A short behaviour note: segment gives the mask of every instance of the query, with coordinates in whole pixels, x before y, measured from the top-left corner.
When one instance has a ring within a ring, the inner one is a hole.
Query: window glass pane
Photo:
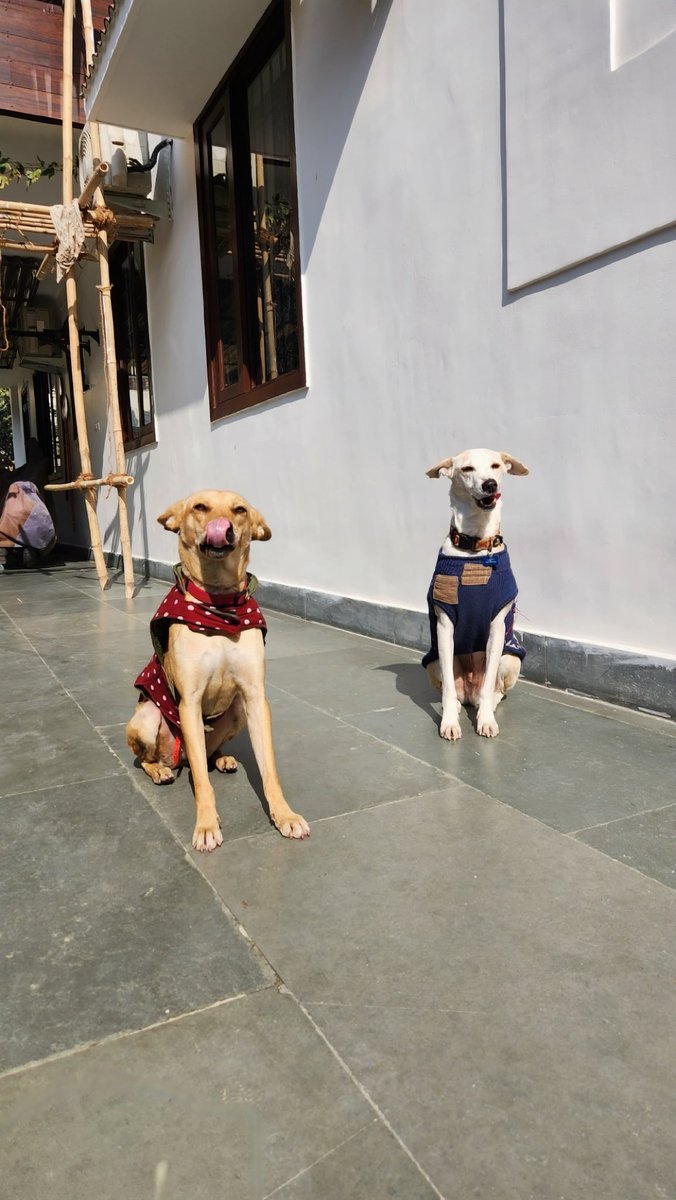
[[[139,420],[142,427],[148,427],[153,421],[152,395],[150,365],[150,343],[148,323],[143,250],[140,243],[133,243],[132,248],[131,281],[132,295],[132,308],[135,334],[137,369],[140,374],[138,382],[138,398]]]
[[[142,434],[152,433],[154,420],[151,375],[150,348],[143,253],[141,245],[137,243],[118,243],[111,254],[112,298],[115,332],[118,384],[121,410],[126,442]]]
[[[122,263],[122,279],[124,288],[125,304],[125,360],[124,369],[126,369],[130,411],[130,418],[132,434],[137,434],[142,424],[139,399],[135,349],[134,345],[135,340],[133,260],[131,253],[127,252]]]
[[[230,203],[230,188],[228,155],[225,118],[221,117],[208,135],[210,186],[212,198],[216,249],[217,271],[218,310],[222,358],[223,387],[237,382],[239,375],[239,360],[237,338],[237,318],[233,246],[233,233]]]
[[[295,248],[292,230],[292,189],[286,48],[282,42],[247,89],[247,102],[251,160],[253,233],[254,237],[258,326],[258,353],[260,357],[261,383],[297,369],[299,361],[295,279]]]
[[[51,436],[51,442],[52,474],[62,474],[62,430],[61,391],[60,380],[58,376],[48,375],[48,395],[49,417]]]

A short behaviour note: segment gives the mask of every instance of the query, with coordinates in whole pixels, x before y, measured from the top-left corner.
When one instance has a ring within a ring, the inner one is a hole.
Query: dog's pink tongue
[[[216,548],[220,548],[227,545],[227,536],[228,532],[231,527],[231,522],[225,518],[218,518],[209,522],[206,527],[206,536],[208,543]]]

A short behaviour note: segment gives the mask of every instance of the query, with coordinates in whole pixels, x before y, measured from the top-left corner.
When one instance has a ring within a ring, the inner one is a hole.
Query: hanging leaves
[[[0,191],[15,181],[24,180],[27,188],[33,185],[42,177],[51,179],[61,168],[57,161],[46,162],[38,156],[36,163],[26,165],[17,160],[12,159],[0,152]]]

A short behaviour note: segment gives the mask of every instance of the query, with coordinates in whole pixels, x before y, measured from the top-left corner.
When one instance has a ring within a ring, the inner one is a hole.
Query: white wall
[[[583,641],[676,656],[676,576],[671,488],[673,478],[676,274],[676,244],[669,233],[510,297],[504,287],[499,8],[494,0],[379,0],[375,7],[361,0],[294,0],[295,87],[308,388],[304,392],[211,424],[209,419],[193,151],[190,142],[174,143],[175,221],[164,224],[147,256],[158,445],[128,456],[139,484],[133,489],[134,553],[173,562],[176,543],[154,521],[167,503],[203,486],[238,489],[266,514],[274,539],[255,549],[254,569],[264,579],[420,610],[448,517],[446,488],[423,473],[442,456],[476,444],[507,450],[530,466],[531,477],[506,482],[505,529],[520,585],[523,628]],[[113,500],[101,502],[114,548]]]

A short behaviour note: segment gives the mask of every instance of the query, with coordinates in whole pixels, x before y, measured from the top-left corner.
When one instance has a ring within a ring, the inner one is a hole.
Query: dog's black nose
[[[486,479],[482,484],[482,490],[489,494],[494,493],[497,489],[498,486],[496,481],[492,479]]]

